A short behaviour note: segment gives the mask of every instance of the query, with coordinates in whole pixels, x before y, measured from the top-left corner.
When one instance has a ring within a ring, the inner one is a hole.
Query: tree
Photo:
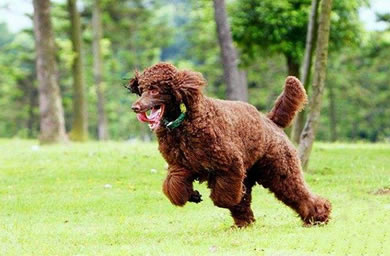
[[[298,150],[303,168],[306,169],[307,167],[313,144],[317,127],[319,121],[322,99],[325,86],[326,71],[327,67],[329,37],[331,8],[332,6],[332,0],[322,0],[321,4],[321,8],[317,39],[315,67],[313,83],[313,91],[310,103],[310,111],[302,133]]]
[[[318,8],[320,0],[312,0],[312,3],[309,20],[307,32],[305,49],[303,65],[302,73],[301,78],[302,83],[307,91],[308,91],[311,73],[312,61],[316,37],[317,27],[318,26],[317,22]],[[292,130],[291,140],[297,144],[299,144],[300,136],[304,125],[305,119],[304,120],[306,111],[302,109],[302,111],[298,113],[295,119]]]
[[[213,1],[203,0],[161,0],[155,1],[133,0],[100,0],[101,4],[102,32],[101,49],[104,62],[103,69],[105,89],[104,94],[106,116],[109,123],[110,138],[120,140],[151,135],[147,127],[136,121],[135,115],[129,115],[129,106],[136,97],[125,93],[121,88],[122,78],[131,77],[135,68],[140,70],[161,60],[172,62],[180,68],[188,68],[201,72],[208,81],[208,86],[204,88],[207,95],[219,98],[225,98],[226,86],[223,76],[223,68],[214,15]],[[320,119],[315,136],[316,140],[327,141],[332,139],[330,127],[335,127],[337,140],[350,141],[354,140],[375,142],[386,141],[390,138],[390,92],[388,85],[389,77],[388,68],[390,64],[390,31],[367,31],[359,47],[345,47],[340,51],[336,51],[335,43],[339,43],[342,38],[358,39],[361,35],[349,25],[355,19],[357,0],[333,1],[327,80],[322,102]],[[39,84],[36,78],[36,57],[33,31],[26,30],[14,32],[7,31],[7,25],[0,25],[0,108],[8,110],[0,112],[0,137],[36,138],[39,133],[40,120],[39,115]],[[272,107],[287,73],[286,57],[281,52],[257,46],[252,61],[244,44],[240,51],[240,67],[244,67],[247,72],[249,101],[258,109],[264,112]],[[51,19],[55,36],[55,47],[56,63],[58,71],[56,76],[60,89],[64,114],[66,130],[70,130],[74,114],[72,105],[73,101],[73,78],[72,67],[74,53],[69,35],[70,23],[66,1],[52,1],[50,11]],[[83,1],[80,17],[83,25],[83,51],[93,53],[93,31],[92,26],[93,0]],[[88,111],[89,137],[98,137],[98,113],[96,93],[90,93],[87,98],[89,107]],[[85,85],[94,84],[93,72],[93,54],[83,54]],[[247,0],[225,1],[227,13],[236,20],[236,7],[248,1]],[[246,33],[263,32],[262,28],[249,26],[244,28]],[[275,22],[285,22],[286,14],[280,11]],[[306,32],[309,18],[310,0],[306,8]],[[252,0],[256,8],[259,3],[269,4],[269,0]],[[293,0],[272,1],[279,5],[295,2]],[[229,23],[234,31],[234,22]],[[348,21],[341,26],[340,21]],[[306,0],[296,1],[302,3]]]
[[[242,55],[241,57],[244,61],[244,65],[249,66],[257,61],[260,55],[263,59],[265,55],[276,54],[281,54],[285,57],[288,75],[292,75],[300,78],[300,68],[304,51],[306,34],[308,26],[310,6],[311,0],[288,0],[284,1],[264,0],[241,0],[234,2],[234,6],[232,27],[233,37],[240,47]],[[353,0],[349,1],[336,1],[334,8],[334,17],[332,27],[335,28],[330,35],[332,39],[331,49],[337,50],[347,45],[350,46],[358,45],[361,28],[358,13],[360,6],[365,3],[365,0]],[[300,116],[297,124],[303,124],[304,111]],[[299,131],[294,131],[295,141],[300,133]],[[290,127],[284,131],[289,135],[291,131]],[[306,82],[306,86],[308,93],[310,83]]]
[[[66,141],[64,116],[60,92],[57,82],[56,72],[57,70],[55,58],[55,50],[54,41],[50,16],[50,0],[33,0],[34,12],[34,28],[36,44],[37,58],[37,75],[39,86],[40,123],[40,143],[46,144]]]
[[[326,83],[329,85],[327,86],[328,92],[328,97],[329,111],[328,109],[329,115],[329,119],[330,137],[330,141],[335,142],[337,139],[337,127],[336,108],[336,97],[334,91],[334,87],[332,83]]]
[[[377,19],[378,21],[382,21],[385,22],[390,23],[390,13],[386,13],[382,14],[377,14]]]
[[[77,0],[68,0],[68,10],[70,17],[71,22],[70,33],[74,55],[72,67],[73,85],[73,114],[72,129],[70,135],[70,139],[77,141],[84,141],[88,139],[88,131],[87,108],[85,94],[83,71],[82,46],[81,35],[80,15],[77,10],[77,5],[76,7]]]
[[[0,109],[7,109],[7,111],[0,112],[0,135],[12,137],[16,136],[33,138],[38,135],[40,122],[39,115],[38,85],[36,82],[36,60],[34,34],[32,29],[21,31],[17,33],[10,33],[5,24],[0,24],[0,73],[2,74],[0,78]]]
[[[233,21],[232,26],[234,39],[237,41],[244,54],[248,55],[251,60],[260,54],[267,52],[282,53],[285,57],[289,75],[293,75],[299,77],[300,60],[303,52],[306,29],[307,19],[308,0],[298,1],[250,0],[242,0],[237,3],[236,9],[233,13]]]
[[[217,28],[217,32],[220,46],[222,59],[224,70],[224,78],[226,83],[227,89],[226,94],[226,98],[232,100],[236,100],[247,101],[248,97],[246,81],[246,76],[245,72],[238,70],[238,64],[239,60],[237,51],[233,45],[231,33],[230,26],[228,22],[224,0],[213,0],[214,4],[214,16]]]
[[[283,54],[286,60],[288,75],[300,76],[299,72],[302,58],[305,46],[305,41],[308,25],[311,0],[289,0],[285,1],[265,0],[241,0],[235,2],[234,10],[232,13],[232,27],[233,37],[240,47],[247,63],[253,62],[261,55],[272,53]],[[332,25],[335,29],[331,33],[332,49],[339,49],[346,45],[358,45],[361,28],[358,13],[359,8],[364,2],[364,0],[353,0],[351,1],[336,1],[334,8],[334,14],[335,18]]]
[[[104,68],[106,70],[105,83],[110,84],[106,91],[107,104],[106,105],[108,122],[110,123],[110,138],[126,139],[137,136],[145,138],[151,135],[150,129],[143,125],[137,121],[135,115],[129,115],[129,105],[136,99],[135,95],[128,95],[116,86],[124,82],[121,78],[127,78],[132,77],[135,69],[141,70],[159,61],[164,48],[168,46],[172,43],[173,36],[176,30],[170,26],[169,19],[174,16],[177,6],[172,4],[170,8],[162,8],[160,1],[126,0],[105,0],[102,10],[102,20],[104,28],[103,32],[102,51],[106,57]]]
[[[388,69],[390,57],[390,31],[373,31],[368,34],[364,43],[359,49],[350,49],[340,54],[330,54],[329,61],[326,88],[326,92],[329,96],[324,98],[323,110],[321,110],[321,122],[316,133],[316,137],[322,140],[332,140],[332,133],[329,128],[335,127],[336,134],[336,138],[340,140],[362,140],[374,142],[379,141],[385,141],[390,135],[390,127],[388,123],[390,119],[390,92],[388,83],[389,79]]]
[[[96,89],[97,98],[98,120],[98,127],[97,127],[99,140],[104,140],[108,139],[108,135],[107,122],[105,112],[105,103],[103,87],[103,62],[102,57],[101,46],[100,42],[102,38],[101,12],[100,7],[100,0],[94,0],[93,5],[92,21],[93,39],[93,73]]]

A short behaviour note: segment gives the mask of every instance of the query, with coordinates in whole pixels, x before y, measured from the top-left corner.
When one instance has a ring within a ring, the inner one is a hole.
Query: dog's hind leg
[[[240,228],[245,227],[249,225],[254,222],[255,222],[255,220],[253,212],[251,208],[251,201],[252,197],[251,192],[252,192],[252,188],[255,184],[256,180],[252,177],[251,178],[250,174],[245,178],[244,182],[245,190],[244,195],[239,204],[230,208],[229,209],[234,220],[236,226]]]
[[[209,181],[209,186],[211,189],[210,199],[211,198],[215,206],[222,208],[230,208],[240,203],[242,198],[244,194],[244,187],[243,183],[244,177],[240,174],[235,174],[233,175],[229,173],[224,173],[215,176],[213,183]]]
[[[304,222],[305,224],[309,225],[322,223],[326,223],[328,222],[331,209],[331,205],[329,201],[310,192],[310,191],[304,180],[302,172],[300,167],[299,160],[296,156],[288,152],[286,154],[280,155],[278,161],[271,161],[266,172],[267,174],[261,177],[260,183],[269,188],[274,193],[277,198],[296,211]]]
[[[228,168],[224,170],[216,171],[210,177],[208,181],[208,186],[211,190],[210,198],[211,198],[215,206],[228,209],[239,204],[244,194],[244,186],[243,182],[245,177],[245,170],[242,166],[242,162],[238,161],[236,167],[233,165]]]

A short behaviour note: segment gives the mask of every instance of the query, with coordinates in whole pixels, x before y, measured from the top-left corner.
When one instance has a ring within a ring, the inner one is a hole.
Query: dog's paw
[[[202,200],[202,195],[198,192],[200,191],[195,190],[191,195],[189,199],[189,202],[200,203]]]

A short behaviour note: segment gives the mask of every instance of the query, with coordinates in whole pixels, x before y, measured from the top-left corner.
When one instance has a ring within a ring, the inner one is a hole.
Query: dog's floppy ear
[[[132,93],[134,93],[140,96],[141,94],[140,89],[139,91],[139,86],[138,79],[139,75],[138,71],[135,71],[135,75],[134,76],[125,87],[126,88]]]
[[[188,70],[182,70],[177,72],[175,76],[174,89],[175,96],[178,101],[182,101],[188,106],[193,105],[199,97],[202,91],[202,87],[206,85],[206,81],[203,77],[201,73]]]

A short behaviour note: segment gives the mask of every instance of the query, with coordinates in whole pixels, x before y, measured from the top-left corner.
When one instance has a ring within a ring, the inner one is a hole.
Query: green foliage
[[[274,198],[272,194],[258,185],[253,192],[253,207],[257,222],[247,229],[231,229],[232,221],[227,210],[215,207],[208,197],[209,191],[204,184],[195,186],[203,195],[204,201],[199,204],[189,204],[182,208],[172,206],[162,193],[161,185],[166,173],[165,164],[158,152],[156,144],[128,143],[74,143],[62,146],[37,147],[37,141],[0,140],[0,250],[0,255],[200,255],[386,255],[390,250],[388,231],[390,227],[389,208],[389,195],[378,193],[389,188],[390,145],[380,144],[319,144],[315,145],[309,173],[304,176],[314,191],[330,199],[333,205],[332,219],[327,226],[306,228],[292,211]]]
[[[237,7],[233,11],[232,28],[234,38],[242,48],[243,52],[247,53],[251,56],[255,56],[259,48],[268,49],[273,52],[278,52],[288,56],[292,55],[295,58],[301,59],[305,43],[305,38],[308,20],[308,15],[310,11],[310,0],[298,1],[293,0],[289,1],[278,1],[268,0],[262,1],[245,0],[237,2]]]
[[[31,31],[23,31],[15,35],[11,34],[4,24],[0,24],[0,91],[0,107],[3,111],[0,112],[0,134],[3,136],[10,136],[15,135],[25,137],[29,137],[36,136],[39,123],[37,116],[38,115],[37,102],[37,90],[35,84],[35,65],[34,40],[31,35]]]
[[[140,70],[161,60],[171,62],[181,68],[189,68],[203,73],[208,82],[204,92],[209,96],[224,98],[225,86],[223,79],[223,70],[216,33],[212,0],[159,0],[155,1],[135,0],[102,0],[103,38],[101,42],[103,48],[104,70],[103,74],[107,117],[111,139],[117,140],[137,137],[148,139],[153,138],[147,126],[138,122],[129,107],[137,96],[128,94],[122,86],[133,74],[134,69]],[[385,31],[361,33],[357,9],[367,1],[359,0],[333,1],[334,11],[332,15],[331,46],[327,83],[333,87],[336,101],[336,127],[340,141],[353,140],[387,141],[390,137],[388,90],[390,55],[390,34]],[[270,110],[282,89],[287,72],[285,61],[287,53],[299,60],[303,52],[308,14],[310,10],[310,0],[298,1],[240,0],[236,1],[226,1],[234,34],[243,54],[240,66],[248,73],[249,102],[263,112]],[[38,87],[36,81],[34,40],[31,31],[9,32],[4,24],[0,24],[0,108],[5,111],[0,111],[0,137],[36,137],[39,131]],[[74,56],[68,34],[70,24],[65,3],[54,1],[52,5],[52,20],[54,24],[59,83],[65,112],[66,127],[69,132],[72,119],[72,89],[71,64]],[[92,59],[91,0],[83,0],[80,7],[82,19],[84,66],[88,103],[90,139],[96,138],[97,122],[97,99],[92,73]],[[325,96],[318,138],[322,140],[330,140],[329,98]]]
[[[189,47],[183,59],[177,61],[178,66],[195,69],[203,74],[208,82],[208,86],[206,87],[206,91],[209,95],[222,98],[225,94],[225,88],[223,78],[223,68],[220,56],[220,51],[216,31],[216,27],[214,19],[213,2],[205,0],[199,1],[191,0],[191,11],[189,14],[189,22],[182,28],[187,35]]]
[[[129,94],[121,87],[127,81],[122,78],[131,78],[135,69],[142,69],[159,61],[162,49],[170,43],[173,36],[173,30],[169,29],[168,12],[157,2],[149,4],[144,1],[117,1],[107,0],[102,2],[102,16],[103,32],[102,47],[104,72],[103,76],[106,101],[106,109],[111,139],[126,139],[137,136],[143,137],[150,136],[149,128],[140,125],[137,121],[135,116],[130,113],[131,102],[135,100],[135,96]],[[68,33],[70,24],[65,3],[55,3],[52,10],[58,55],[60,84],[63,100],[67,131],[71,129],[72,111],[72,98],[73,92],[72,87],[71,66],[74,55]],[[92,15],[91,2],[87,1],[82,12],[83,46],[85,77],[87,88],[89,131],[92,136],[96,138],[97,116],[97,99],[92,71],[92,30],[91,23]]]
[[[132,77],[134,69],[140,70],[159,61],[163,48],[170,44],[174,35],[169,23],[168,18],[170,14],[166,8],[161,8],[161,2],[157,1],[153,2],[139,1],[109,1],[107,0],[102,7],[103,13],[103,22],[104,40],[105,44],[109,48],[103,48],[104,55],[105,81],[105,85],[106,97],[111,100],[107,101],[106,109],[107,111],[110,134],[112,138],[121,139],[126,139],[134,135],[145,136],[149,134],[148,128],[139,124],[134,115],[130,113],[131,102],[135,100],[135,95],[130,95],[122,88],[122,84],[127,82],[121,79]],[[89,110],[93,119],[97,117],[96,108],[96,104],[91,104]],[[96,102],[96,97],[93,89],[91,87],[90,96],[91,101]],[[88,61],[89,65],[88,71],[92,71],[92,63],[91,54]],[[92,86],[92,72],[87,75]],[[85,19],[90,20],[90,16],[87,9]],[[90,32],[90,21],[86,30]],[[88,50],[91,51],[90,44]]]
[[[296,63],[300,63],[303,56],[305,44],[308,21],[310,12],[311,0],[291,0],[285,1],[263,0],[243,0],[236,1],[232,13],[232,30],[234,38],[249,59],[255,58],[269,52],[279,53],[289,58],[296,59]],[[331,51],[339,49],[343,46],[349,46],[358,45],[361,31],[361,27],[358,15],[358,9],[365,2],[361,0],[350,0],[348,1],[334,1],[332,19],[330,38],[330,43]]]
[[[377,32],[371,34],[367,42],[358,50],[350,50],[338,55],[331,56],[327,84],[335,89],[337,97],[336,102],[338,131],[341,137],[356,140],[365,140],[376,141],[389,139],[390,129],[388,122],[390,119],[390,104],[389,75],[388,71],[390,56],[390,32]],[[328,139],[328,133],[326,129],[329,125],[329,120],[324,116],[320,130],[322,139]],[[324,111],[325,116],[329,113],[329,109],[326,105]]]
[[[384,14],[377,14],[377,17],[379,21],[382,21],[390,23],[390,13],[386,13]]]

